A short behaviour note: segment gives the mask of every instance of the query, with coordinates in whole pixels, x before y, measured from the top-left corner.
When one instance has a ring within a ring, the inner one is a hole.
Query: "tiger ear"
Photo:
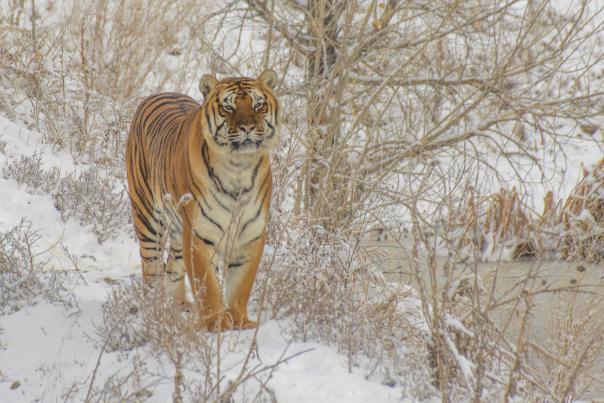
[[[275,72],[271,69],[265,69],[260,75],[257,80],[264,83],[266,85],[270,88],[272,89],[276,86],[277,82],[277,76]]]
[[[210,92],[216,85],[218,81],[213,75],[207,74],[201,78],[199,85],[199,89],[202,94],[203,94],[204,98],[206,98]]]

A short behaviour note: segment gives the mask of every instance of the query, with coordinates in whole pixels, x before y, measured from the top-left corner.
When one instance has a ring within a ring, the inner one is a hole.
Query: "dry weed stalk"
[[[285,330],[294,340],[309,341],[316,340],[335,347],[346,356],[349,369],[360,367],[367,376],[373,376],[382,382],[394,386],[405,386],[407,395],[421,400],[434,395],[431,371],[428,364],[427,334],[417,296],[410,287],[384,284],[382,276],[372,271],[358,239],[343,238],[311,224],[304,220],[290,219],[288,223],[272,220],[271,232],[281,234],[279,238],[270,237],[272,247],[260,272],[261,281],[267,281],[269,290],[266,296],[266,309],[269,317],[283,320]]]
[[[110,2],[103,0],[86,2],[55,27],[44,24],[42,7],[12,0],[0,17],[5,25],[0,32],[0,84],[14,99],[0,94],[0,107],[17,116],[20,105],[30,105],[25,121],[42,129],[48,141],[95,161],[121,167],[123,136],[131,112],[132,98],[158,89],[174,76],[173,90],[197,80],[188,67],[205,58],[190,50],[201,42],[200,50],[211,55],[211,68],[223,73],[243,73],[269,63],[281,76],[285,110],[305,112],[283,116],[290,142],[279,163],[290,168],[274,182],[290,191],[275,195],[309,220],[298,227],[286,219],[292,233],[285,238],[273,237],[274,263],[265,269],[271,286],[267,302],[273,317],[290,317],[293,335],[332,343],[348,356],[349,366],[362,363],[395,382],[409,382],[408,394],[419,397],[433,396],[433,378],[444,400],[459,397],[475,400],[523,395],[522,383],[534,386],[543,395],[550,393],[525,360],[527,342],[521,330],[511,343],[486,315],[502,303],[516,306],[524,319],[531,315],[530,294],[497,301],[487,291],[485,305],[476,264],[465,282],[468,292],[456,288],[460,248],[449,242],[445,262],[439,262],[436,241],[450,235],[430,224],[431,214],[450,201],[457,186],[472,180],[451,177],[451,187],[438,183],[459,160],[461,173],[474,172],[477,165],[495,171],[487,155],[495,151],[516,166],[508,151],[534,162],[535,143],[557,142],[557,118],[579,123],[599,113],[601,92],[591,84],[598,79],[590,68],[603,58],[595,52],[584,52],[588,38],[600,34],[602,26],[592,26],[585,11],[592,2],[582,1],[564,16],[553,10],[547,0],[532,2],[525,8],[513,0],[415,2],[319,0],[246,1],[243,10],[235,1],[215,13],[200,17],[188,11],[199,5],[167,0],[151,7],[149,1]],[[415,248],[411,261],[430,335],[435,371],[426,368],[427,345],[410,314],[401,314],[399,303],[414,300],[404,292],[383,289],[359,253],[362,235],[388,211],[413,211]],[[148,309],[146,330],[156,349],[168,355],[174,369],[175,401],[192,391],[193,398],[229,398],[235,388],[219,389],[224,359],[219,349],[228,339],[193,338],[182,318],[162,306]],[[473,195],[462,231],[475,264],[486,229],[494,241],[522,232],[526,215],[516,194],[494,196],[482,220]],[[113,378],[92,395],[109,400],[144,400],[140,385],[124,392],[128,380],[143,377],[136,366],[124,379]],[[269,45],[262,57],[244,52],[244,25],[266,30]],[[200,358],[205,367],[195,367],[208,378],[197,379],[183,369],[187,356]],[[568,396],[576,376],[562,377],[555,395]],[[184,55],[176,70],[152,62]],[[588,56],[568,71],[565,62],[575,53]],[[183,391],[183,377],[197,380],[195,390]],[[233,33],[235,47],[224,48],[226,33]],[[409,355],[404,355],[405,342],[418,347]],[[580,354],[569,361],[578,369],[583,362]],[[291,208],[276,205],[276,210],[287,217]],[[171,27],[189,28],[176,34]],[[181,37],[194,38],[183,45]]]
[[[514,186],[511,191],[502,189],[497,193],[484,197],[477,197],[470,186],[464,196],[464,205],[460,208],[454,208],[448,216],[448,225],[454,230],[449,235],[460,250],[478,247],[484,257],[496,256],[505,247],[511,251],[509,258],[514,259],[525,257],[560,257],[567,260],[579,260],[589,263],[601,261],[604,256],[604,160],[600,160],[591,170],[583,169],[583,177],[575,187],[564,203],[555,200],[553,192],[548,192],[544,198],[544,209],[542,214],[538,215],[528,213],[529,209],[522,201]]]
[[[584,169],[583,177],[573,190],[564,204],[559,217],[564,232],[560,242],[560,251],[563,258],[568,259],[580,259],[588,262],[595,262],[604,259],[604,158],[590,170]]]
[[[157,92],[163,85],[170,84],[172,90],[182,89],[198,78],[199,74],[191,63],[194,51],[203,50],[193,34],[186,43],[180,39],[190,34],[189,30],[200,25],[194,23],[195,16],[188,10],[198,7],[198,3],[169,0],[154,1],[134,0],[115,2],[104,0],[87,0],[75,2],[51,2],[41,7],[34,2],[12,1],[8,4],[0,4],[0,67],[4,70],[0,76],[0,85],[8,97],[0,96],[0,108],[41,131],[47,141],[69,151],[77,157],[121,168],[125,137],[130,119],[139,100],[134,98]],[[171,63],[170,57],[180,58],[178,63]]]
[[[449,235],[459,251],[470,251],[477,247],[483,257],[499,256],[503,249],[509,250],[509,257],[514,259],[536,255],[535,240],[535,227],[528,214],[526,206],[520,197],[515,187],[510,190],[503,188],[498,192],[485,197],[476,196],[474,190],[470,186],[465,193],[462,207],[452,210],[447,219],[448,227],[454,229]]]
[[[514,186],[511,191],[502,188],[500,192],[489,196],[485,201],[488,206],[485,219],[483,226],[485,234],[489,234],[491,238],[489,244],[495,245],[501,242],[504,243],[514,242],[512,257],[516,258],[524,256],[529,256],[534,254],[534,247],[528,239],[526,239],[529,232],[529,222],[523,204],[519,198],[518,194]]]
[[[113,287],[111,295],[103,307],[103,322],[97,331],[101,339],[101,346],[96,367],[88,383],[87,401],[128,400],[135,396],[148,397],[153,386],[162,383],[172,386],[172,401],[231,401],[236,398],[249,399],[251,393],[255,393],[257,398],[271,392],[265,385],[280,365],[307,351],[288,354],[287,348],[275,362],[267,362],[260,359],[257,345],[258,329],[251,334],[239,332],[209,333],[199,325],[198,318],[191,312],[184,310],[171,299],[167,298],[161,287],[146,287],[134,279],[130,284],[118,284]],[[109,376],[99,369],[104,352],[121,351],[131,364],[127,371]],[[138,365],[137,360],[141,355],[147,357],[147,365]],[[161,364],[166,358],[170,365]],[[159,368],[153,369],[157,363]]]

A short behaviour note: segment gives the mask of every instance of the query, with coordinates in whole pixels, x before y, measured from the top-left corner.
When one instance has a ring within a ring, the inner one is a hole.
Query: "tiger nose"
[[[240,123],[239,125],[239,129],[247,134],[251,133],[251,132],[255,127],[255,123]]]

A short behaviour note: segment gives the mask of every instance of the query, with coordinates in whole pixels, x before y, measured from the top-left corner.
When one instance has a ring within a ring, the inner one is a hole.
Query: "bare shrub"
[[[110,352],[124,350],[129,350],[143,345],[147,342],[147,337],[144,333],[141,317],[141,305],[146,303],[140,296],[143,290],[141,283],[133,281],[127,286],[119,284],[111,288],[111,292],[103,305],[102,316],[103,321],[96,330],[104,344],[103,351]]]
[[[180,91],[199,77],[191,72],[207,56],[212,70],[234,75],[269,66],[279,71],[281,95],[288,98],[283,119],[288,147],[277,159],[291,168],[274,179],[284,190],[276,207],[288,232],[277,224],[265,262],[263,286],[271,290],[257,300],[257,310],[290,321],[288,329],[296,338],[318,340],[334,345],[348,357],[349,367],[358,365],[388,384],[408,384],[408,395],[423,398],[437,394],[445,400],[565,399],[578,389],[574,369],[587,364],[592,347],[572,349],[562,343],[558,351],[569,356],[552,370],[551,384],[539,378],[527,356],[531,345],[527,337],[535,296],[541,291],[532,272],[522,275],[510,296],[496,298],[492,289],[483,287],[477,261],[488,250],[517,247],[515,237],[530,228],[522,201],[515,192],[461,202],[464,225],[452,226],[439,213],[460,200],[459,189],[488,177],[501,178],[491,156],[501,157],[522,180],[522,165],[537,167],[541,150],[560,151],[560,124],[592,132],[584,123],[601,112],[601,74],[593,69],[604,57],[590,41],[602,32],[602,25],[593,25],[589,10],[595,2],[581,1],[564,13],[554,10],[549,1],[521,3],[515,1],[347,2],[336,0],[234,2],[215,13],[189,12],[204,8],[191,2],[163,1],[88,1],[60,15],[55,1],[42,8],[35,2],[11,1],[0,5],[0,109],[42,131],[46,140],[73,153],[77,159],[121,169],[126,126],[140,95],[166,87]],[[173,400],[233,399],[239,384],[258,375],[244,363],[227,364],[241,369],[230,387],[223,383],[225,351],[237,344],[237,337],[201,334],[191,329],[188,315],[178,313],[161,297],[138,301],[140,290],[135,286],[117,290],[104,311],[107,327],[102,335],[108,349],[147,349],[169,360],[174,370],[167,380],[174,385]],[[370,270],[361,241],[371,227],[379,227],[390,213],[389,230],[403,232],[397,223],[411,215],[411,229],[409,261],[417,287],[417,299],[408,288],[384,286],[379,272]],[[146,360],[133,358],[131,372],[91,381],[86,400],[144,400],[147,396],[145,384],[162,381],[143,366]],[[92,175],[70,177],[56,201],[64,216],[85,216],[88,223],[99,221],[98,233],[107,235],[118,225],[115,217],[96,216],[80,191],[113,190]],[[519,329],[499,328],[488,316],[502,305],[513,307]],[[244,41],[244,27],[266,35],[266,49],[261,56]],[[21,180],[35,175],[34,186],[45,186],[34,160]],[[121,201],[110,197],[102,209],[121,211]],[[557,229],[544,212],[542,228]],[[552,247],[546,235],[537,250]],[[585,322],[570,320],[571,326],[587,327]],[[303,218],[283,219],[294,212]],[[575,338],[580,347],[591,344]]]
[[[112,176],[106,175],[94,168],[89,168],[78,174],[71,174],[61,179],[56,190],[53,194],[54,205],[60,213],[63,220],[73,217],[77,219],[85,226],[89,226],[100,242],[120,233],[128,222],[130,213],[126,190]]]
[[[558,299],[550,310],[554,318],[552,325],[546,332],[547,336],[545,340],[536,341],[533,347],[536,360],[542,361],[546,371],[546,382],[552,386],[552,394],[559,401],[570,401],[584,398],[596,387],[600,388],[604,385],[599,376],[604,365],[600,354],[604,345],[604,323],[601,319],[604,314],[604,295],[598,292],[604,285],[602,279],[597,285],[584,280],[587,269],[583,266],[577,265],[573,281],[574,289],[562,291]]]
[[[66,274],[49,270],[46,263],[41,256],[43,253],[37,250],[37,244],[40,239],[39,233],[32,228],[32,223],[23,219],[18,225],[7,231],[0,232],[0,314],[8,314],[19,310],[23,307],[41,300],[71,304],[72,298],[65,286]]]
[[[481,255],[481,245],[476,242],[466,244],[466,259],[460,260],[458,247],[450,235],[455,234],[459,227],[452,228],[414,221],[412,247],[403,249],[409,253],[409,268],[420,299],[423,313],[426,319],[431,341],[431,359],[435,374],[435,383],[444,401],[507,401],[511,398],[526,399],[533,393],[539,400],[548,389],[534,376],[534,371],[524,354],[527,334],[526,323],[530,310],[530,303],[524,308],[523,300],[529,292],[501,296],[495,294],[495,286],[498,282],[497,270],[490,285],[482,280],[488,275],[479,271],[476,258]],[[492,318],[493,310],[508,304],[517,307],[515,311],[520,317],[520,328],[508,332],[509,322],[499,326]],[[476,219],[467,229],[480,234],[483,227]],[[530,277],[529,273],[526,280],[521,274],[519,281],[521,289],[530,290],[530,284],[526,283]],[[439,238],[452,240],[444,243],[445,250],[440,250]]]
[[[422,204],[418,203],[412,232],[413,243],[400,245],[401,254],[409,253],[403,260],[409,265],[413,283],[422,301],[423,311],[430,329],[436,383],[441,393],[451,401],[470,400],[508,400],[512,398],[529,401],[557,401],[593,397],[592,388],[602,386],[597,377],[602,367],[601,350],[604,342],[601,336],[603,323],[599,318],[603,308],[602,280],[597,280],[598,273],[591,273],[596,282],[583,281],[583,276],[592,269],[579,265],[576,272],[569,272],[567,265],[544,260],[504,263],[501,256],[488,264],[479,264],[484,249],[478,240],[483,235],[484,221],[471,218],[479,215],[474,208],[468,208],[464,219],[452,220],[448,207],[438,211],[450,221],[443,221],[437,216],[434,224],[419,221]],[[536,227],[535,235],[543,235],[547,254],[558,238],[556,234],[557,208],[552,194],[547,196],[543,216],[530,218],[528,231]],[[460,259],[459,238],[464,241],[464,258]],[[449,207],[451,200],[445,200],[442,204]],[[488,205],[500,207],[500,202]]]
[[[121,166],[125,137],[130,119],[138,102],[136,98],[158,90],[168,82],[174,88],[184,88],[188,80],[199,79],[193,63],[194,53],[202,47],[194,33],[201,23],[190,10],[199,8],[199,2],[166,0],[152,2],[147,0],[131,0],[120,2],[101,0],[88,0],[79,2],[50,3],[42,6],[35,1],[0,4],[0,16],[3,26],[0,36],[0,86],[10,97],[0,102],[0,108],[40,130],[47,141],[69,151],[77,158]]]
[[[11,159],[2,169],[2,176],[5,178],[11,178],[17,181],[18,185],[26,185],[32,190],[36,191],[42,194],[51,193],[55,190],[56,185],[60,179],[60,171],[56,167],[46,171],[42,166],[42,153],[36,152],[30,156],[20,154],[19,159]]]
[[[404,386],[408,397],[424,399],[434,395],[432,371],[428,363],[428,345],[419,300],[410,287],[385,284],[380,273],[370,267],[359,240],[340,237],[317,226],[308,225],[304,221],[280,222],[273,220],[271,227],[270,248],[265,257],[263,266],[259,274],[259,283],[267,282],[269,291],[264,301],[257,296],[254,302],[256,309],[265,309],[271,318],[287,319],[285,329],[295,340],[308,341],[314,340],[334,346],[347,357],[349,368],[359,367],[368,376],[374,376],[384,384]]]
[[[515,188],[510,191],[503,189],[498,193],[489,196],[486,202],[488,206],[483,227],[485,232],[490,239],[488,243],[493,247],[499,242],[506,243],[513,243],[512,252],[512,257],[516,258],[524,256],[529,256],[534,254],[534,247],[529,239],[525,239],[529,232],[529,220],[521,201]]]
[[[378,200],[383,209],[393,205],[405,210],[408,196],[401,194],[405,181],[423,181],[428,188],[436,183],[429,170],[419,171],[416,166],[432,161],[452,166],[458,161],[466,165],[470,183],[491,176],[500,179],[498,168],[507,164],[522,183],[523,164],[539,167],[539,149],[561,150],[560,121],[577,128],[601,112],[602,82],[592,66],[604,59],[600,51],[597,55],[588,49],[604,28],[592,20],[602,9],[592,1],[581,1],[577,7],[558,12],[548,0],[527,4],[500,0],[455,2],[439,1],[422,4],[395,1],[350,3],[339,0],[314,0],[301,3],[279,0],[272,2],[246,1],[249,13],[237,14],[243,19],[252,17],[271,37],[268,43],[282,44],[288,51],[267,49],[263,62],[269,53],[273,64],[283,67],[283,91],[304,98],[305,127],[299,135],[299,168],[294,210],[311,218],[328,230],[341,230],[365,220],[363,207]],[[434,189],[428,203],[445,196]],[[590,55],[580,61],[570,55]],[[490,155],[503,161],[495,166]]]
[[[107,376],[95,370],[90,379],[86,401],[97,401],[121,399],[129,400],[137,396],[148,396],[152,386],[165,382],[173,387],[173,401],[229,401],[237,400],[263,401],[270,398],[271,392],[266,386],[274,369],[300,353],[287,356],[286,350],[276,362],[263,361],[258,357],[256,331],[244,332],[208,333],[192,312],[183,308],[165,295],[161,287],[146,287],[139,281],[134,279],[128,283],[115,285],[109,298],[103,306],[103,321],[97,326],[100,348],[98,362],[102,361],[104,353],[119,351],[129,359],[130,367],[124,372]],[[154,369],[156,364],[161,364],[161,370]],[[146,362],[141,362],[141,356],[147,357]],[[166,359],[170,365],[162,364]]]
[[[98,168],[90,167],[78,173],[62,175],[59,169],[55,167],[45,170],[42,165],[42,156],[39,152],[29,156],[21,156],[17,159],[11,160],[2,170],[2,175],[6,178],[13,178],[21,185],[26,185],[30,191],[40,194],[51,194],[55,207],[60,214],[63,221],[74,218],[81,222],[85,226],[89,226],[100,242],[105,241],[121,231],[128,222],[130,211],[126,191],[113,176],[104,174]]]
[[[552,192],[548,192],[544,199],[544,209],[541,215],[532,213],[514,188],[510,191],[502,189],[497,193],[484,197],[475,194],[472,188],[468,188],[458,206],[453,206],[447,218],[447,224],[452,230],[447,239],[452,239],[463,256],[467,256],[471,248],[478,248],[482,259],[502,258],[508,260],[523,257],[560,258],[568,260],[578,260],[590,263],[600,261],[604,256],[604,237],[603,233],[604,219],[604,159],[589,170],[584,170],[583,177],[573,190],[564,203],[556,201]]]

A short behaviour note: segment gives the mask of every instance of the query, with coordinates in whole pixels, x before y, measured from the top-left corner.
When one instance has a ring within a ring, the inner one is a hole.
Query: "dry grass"
[[[34,0],[0,5],[3,26],[0,32],[0,87],[6,93],[0,99],[0,109],[42,132],[46,141],[72,153],[76,158],[121,168],[123,152],[128,125],[141,96],[157,91],[167,84],[174,90],[184,89],[187,82],[197,79],[199,74],[189,77],[193,70],[194,51],[203,51],[203,46],[191,31],[195,26],[190,9],[198,6],[192,2],[165,0],[158,1],[130,0],[116,3],[105,0],[89,0],[68,4],[49,2],[42,6]],[[173,62],[169,57],[179,57]]]
[[[160,383],[172,385],[172,400],[177,402],[190,401],[265,401],[271,397],[272,392],[266,385],[272,374],[279,366],[296,357],[300,353],[288,354],[286,350],[275,362],[258,357],[257,332],[242,332],[208,333],[199,323],[194,314],[167,298],[160,287],[147,288],[134,278],[129,284],[118,284],[113,286],[111,294],[103,307],[103,321],[97,330],[100,351],[95,369],[88,380],[86,401],[128,401],[149,398],[153,393],[153,388]],[[104,354],[121,350],[129,364],[126,369],[116,373],[100,370]]]
[[[40,236],[38,231],[34,230],[32,223],[23,219],[19,224],[6,231],[0,231],[0,314],[12,314],[25,306],[45,301],[63,304],[67,306],[77,305],[75,298],[66,288],[72,279],[66,273],[50,270],[39,247]]]
[[[460,208],[452,210],[448,217],[448,225],[454,230],[449,234],[459,251],[467,250],[464,254],[476,247],[485,258],[493,256],[501,257],[501,253],[506,252],[505,256],[512,259],[535,256],[536,251],[534,237],[534,226],[527,211],[527,207],[518,193],[515,187],[510,190],[502,189],[498,192],[485,197],[476,196],[472,188],[466,192]]]
[[[603,159],[590,170],[584,169],[584,175],[565,202],[558,219],[564,231],[560,242],[560,252],[563,258],[570,260],[578,259],[588,262],[597,262],[604,259],[604,159]]]
[[[548,192],[544,199],[544,212],[539,215],[532,214],[514,187],[511,191],[503,189],[499,192],[486,197],[477,197],[471,187],[465,194],[460,207],[452,209],[447,219],[450,226],[453,230],[449,235],[460,250],[477,247],[483,257],[500,256],[501,251],[508,250],[503,259],[515,259],[528,257],[551,258],[560,258],[572,261],[582,261],[587,263],[600,262],[604,257],[604,159],[589,170],[585,169],[582,178],[565,201],[556,201],[552,192]]]
[[[346,239],[310,225],[305,221],[293,220],[284,223],[274,220],[270,228],[274,237],[271,250],[265,257],[259,281],[268,287],[264,302],[258,299],[253,303],[257,310],[265,311],[268,318],[283,320],[286,324],[284,330],[296,341],[315,341],[334,346],[347,357],[347,364],[350,369],[359,368],[369,377],[374,377],[381,382],[393,386],[404,386],[408,397],[421,400],[434,395],[432,369],[429,364],[429,348],[427,328],[421,314],[420,301],[411,287],[385,283],[380,273],[372,269],[359,239]]]
[[[574,400],[587,395],[591,398],[597,397],[591,391],[596,389],[601,391],[604,385],[600,375],[604,365],[604,357],[601,352],[604,345],[604,322],[601,318],[604,314],[604,283],[594,284],[585,280],[586,268],[579,265],[573,283],[580,292],[567,291],[561,293],[550,312],[553,317],[552,325],[546,330],[548,336],[543,340],[536,340],[533,349],[537,361],[541,360],[546,369],[545,381],[552,385],[552,393],[560,401]]]
[[[130,212],[125,189],[116,181],[114,176],[107,174],[98,167],[93,167],[73,173],[64,173],[57,167],[43,169],[42,156],[39,152],[29,156],[22,155],[17,159],[9,158],[8,162],[1,170],[1,174],[4,178],[16,180],[20,186],[25,186],[30,193],[51,195],[54,206],[64,222],[71,218],[77,219],[83,227],[90,229],[101,243],[115,236],[122,231],[130,219]]]

